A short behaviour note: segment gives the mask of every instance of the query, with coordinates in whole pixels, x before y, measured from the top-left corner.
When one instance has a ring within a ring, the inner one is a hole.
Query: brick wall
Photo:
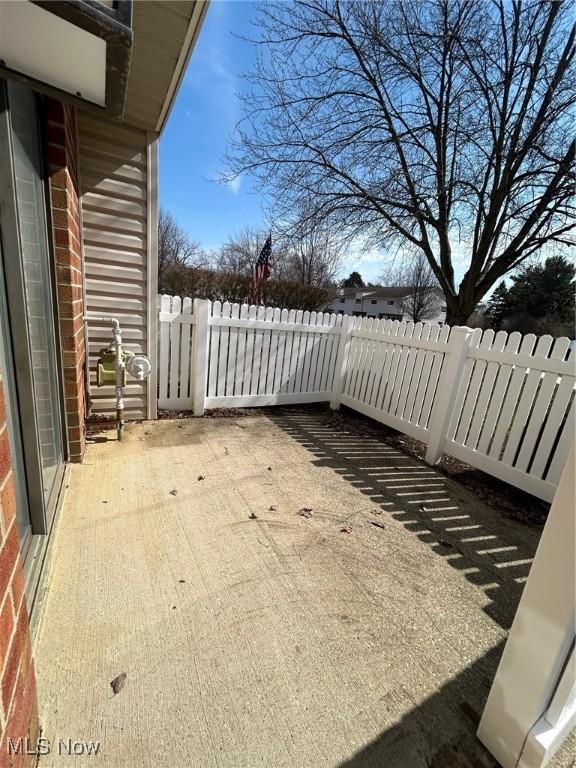
[[[46,114],[47,151],[50,180],[51,211],[57,274],[57,284],[65,393],[68,446],[68,456],[71,461],[82,461],[85,445],[85,367],[86,363],[82,279],[83,264],[80,239],[80,222],[78,188],[76,130],[75,122],[76,116],[74,108],[53,100],[48,100]]]
[[[21,768],[34,765],[35,757],[25,754],[25,749],[16,754],[9,755],[9,739],[16,745],[19,739],[28,739],[33,750],[38,734],[38,724],[35,674],[31,651],[31,643],[28,626],[28,615],[24,590],[24,576],[19,551],[19,537],[16,516],[16,504],[7,427],[5,417],[5,406],[2,385],[0,380],[0,587],[0,767],[5,768]]]

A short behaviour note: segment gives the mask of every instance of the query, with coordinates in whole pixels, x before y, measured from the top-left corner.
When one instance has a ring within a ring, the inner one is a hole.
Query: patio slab
[[[55,766],[239,768],[245,766],[439,768],[491,765],[474,737],[474,713],[481,713],[537,542],[538,532],[502,516],[429,467],[376,440],[333,431],[320,410],[287,408],[249,417],[150,422],[129,426],[122,444],[110,433],[88,447],[84,465],[74,465],[56,536],[48,592],[36,649],[41,723],[53,751],[40,759],[40,768]],[[58,740],[101,742],[97,756],[58,754]],[[126,672],[125,686],[114,696],[109,681]]]

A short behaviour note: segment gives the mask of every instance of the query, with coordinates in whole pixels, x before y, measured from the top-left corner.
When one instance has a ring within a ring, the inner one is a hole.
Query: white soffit
[[[102,107],[106,106],[106,41],[84,30],[27,0],[20,0],[16,2],[4,2],[0,0],[0,57],[2,65],[18,73],[54,87]]]

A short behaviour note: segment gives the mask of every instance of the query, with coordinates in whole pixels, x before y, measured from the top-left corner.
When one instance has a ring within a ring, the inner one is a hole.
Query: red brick
[[[0,484],[2,484],[10,472],[12,465],[8,433],[7,427],[6,427],[0,436]]]
[[[18,675],[14,699],[0,749],[1,766],[7,765],[11,768],[32,768],[36,761],[34,756],[8,754],[8,738],[14,743],[20,738],[28,737],[30,745],[34,743],[38,735],[38,722],[36,696],[36,684],[34,671],[32,666],[27,673],[22,667]]]
[[[20,563],[18,563],[13,574],[12,585],[11,584],[14,608],[17,615],[21,606],[25,591],[25,585],[23,568]]]
[[[76,134],[75,124],[76,110],[70,105],[55,105],[52,101],[48,111],[50,122],[46,127],[49,141],[48,158],[51,168],[51,194],[53,232],[57,269],[60,334],[62,345],[67,413],[74,417],[67,419],[69,454],[75,453],[82,454],[84,442],[83,424],[85,409],[85,401],[83,367],[85,356],[83,315],[84,307],[82,284],[82,265],[80,222],[78,199]]]
[[[50,174],[51,185],[56,188],[66,191],[68,188],[68,172],[64,169],[60,169],[58,170],[52,170]]]
[[[52,212],[56,209],[62,210],[66,210],[68,205],[68,195],[66,191],[58,188],[51,189],[51,194]]]
[[[0,493],[1,497],[2,512],[4,521],[4,530],[8,531],[12,522],[15,517],[16,509],[16,500],[14,483],[13,478],[8,478],[5,483]]]
[[[8,657],[2,676],[1,686],[2,690],[2,699],[5,713],[9,710],[10,703],[16,682],[18,670],[22,657],[26,638],[28,630],[28,621],[26,607],[23,605],[18,616],[16,627],[10,646]]]
[[[19,555],[19,541],[17,525],[14,521],[0,550],[0,596],[4,595],[8,589],[13,570]]]
[[[10,598],[9,594],[7,594],[0,612],[0,670],[3,669],[10,643],[10,641],[14,625],[14,620]]]
[[[63,229],[67,228],[68,224],[68,214],[67,210],[58,208],[52,208],[52,220],[53,226]]]

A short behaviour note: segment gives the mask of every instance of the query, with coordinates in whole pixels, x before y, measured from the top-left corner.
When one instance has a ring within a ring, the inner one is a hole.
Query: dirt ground
[[[317,408],[278,408],[254,415],[232,414],[130,425],[121,444],[112,431],[92,435],[84,465],[74,465],[57,530],[47,598],[36,651],[41,719],[46,738],[100,741],[97,756],[51,754],[40,759],[40,766],[130,766],[178,768],[250,768],[254,766],[377,768],[477,768],[494,764],[473,736],[538,542],[538,529],[505,516],[471,490],[379,437],[357,433],[342,417]],[[109,683],[125,673],[124,684],[115,694]]]

